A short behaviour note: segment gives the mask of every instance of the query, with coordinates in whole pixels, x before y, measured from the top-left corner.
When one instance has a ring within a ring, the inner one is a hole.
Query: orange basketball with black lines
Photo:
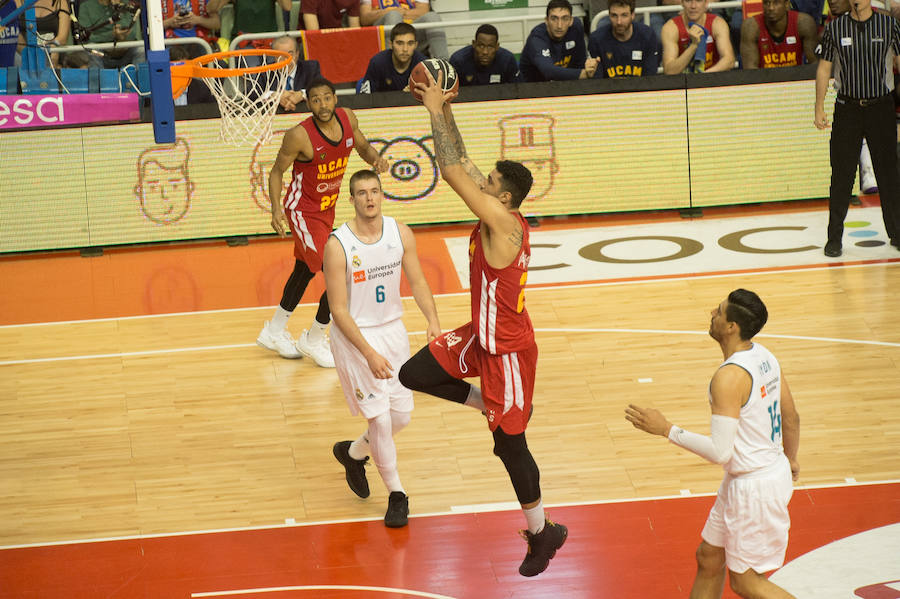
[[[455,69],[447,60],[431,58],[418,63],[413,69],[410,75],[409,82],[409,89],[415,99],[421,102],[422,100],[421,95],[415,87],[415,83],[418,82],[428,85],[428,79],[427,73],[430,72],[435,81],[439,79],[438,74],[443,72],[443,90],[446,92],[453,91],[457,91],[459,86],[459,80]]]

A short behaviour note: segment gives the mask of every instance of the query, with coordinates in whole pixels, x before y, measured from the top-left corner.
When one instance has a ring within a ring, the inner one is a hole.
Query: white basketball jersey
[[[749,373],[752,379],[752,389],[749,400],[743,405],[740,411],[738,428],[732,457],[724,466],[725,471],[734,476],[764,468],[772,464],[783,455],[781,424],[781,378],[780,365],[772,353],[759,343],[754,343],[750,349],[733,353],[721,366],[734,363]]]
[[[343,246],[346,260],[346,276],[350,314],[359,327],[369,327],[382,325],[402,317],[403,308],[400,293],[400,283],[404,250],[396,220],[383,215],[382,236],[377,242],[367,244],[359,240],[346,223],[332,233]]]

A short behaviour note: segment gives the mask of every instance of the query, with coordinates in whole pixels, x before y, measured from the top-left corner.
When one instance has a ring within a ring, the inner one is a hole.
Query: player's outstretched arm
[[[433,296],[417,255],[415,238],[410,228],[404,224],[398,223],[401,239],[404,249],[402,261],[402,268],[409,282],[413,296],[420,310],[428,322],[426,333],[429,342],[441,334],[437,311]]]
[[[791,465],[792,475],[794,480],[798,480],[800,468],[798,459],[800,428],[800,418],[791,392],[783,373],[782,371],[781,380],[781,404],[782,426],[782,440],[784,452]]]
[[[430,113],[436,156],[442,177],[464,201],[472,212],[492,231],[499,233],[504,237],[519,226],[518,221],[498,199],[482,191],[482,185],[476,183],[464,168],[457,144],[445,115],[443,107],[450,94],[443,92],[440,83],[433,80],[429,74],[429,84],[416,83],[416,87],[422,95],[423,103]]]
[[[443,106],[443,113],[448,124],[449,130],[454,143],[461,158],[461,163],[465,171],[480,188],[486,183],[486,178],[483,173],[479,170],[467,155],[466,148],[453,115],[450,102],[445,102]]]
[[[345,108],[349,120],[353,131],[354,143],[355,148],[360,157],[369,164],[373,166],[374,170],[379,174],[387,171],[389,167],[387,160],[370,144],[359,128],[357,116],[349,108]]]
[[[346,282],[346,259],[343,247],[336,237],[331,236],[326,243],[324,251],[323,266],[329,305],[333,322],[347,338],[366,359],[370,369],[375,377],[384,379],[391,378],[393,369],[389,361],[375,351],[366,340],[349,312],[349,299]]]
[[[305,159],[312,156],[312,147],[306,130],[298,125],[287,131],[284,135],[280,149],[275,161],[269,172],[268,190],[271,207],[272,219],[271,223],[273,228],[279,235],[284,236],[289,232],[289,228],[282,201],[283,185],[283,179],[285,171],[290,170],[295,159]]]

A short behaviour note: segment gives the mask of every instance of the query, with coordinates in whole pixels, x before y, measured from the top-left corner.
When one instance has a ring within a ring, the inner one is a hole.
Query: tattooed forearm
[[[465,171],[474,182],[481,188],[486,182],[486,178],[480,170],[478,169],[467,155],[464,142],[457,126],[451,110],[445,104],[444,115],[450,133],[453,138],[457,150],[461,159],[461,163]]]
[[[467,156],[463,156],[461,163],[465,171],[470,177],[479,187],[483,187],[487,181],[485,176],[481,172],[472,162]]]
[[[517,228],[509,234],[508,239],[513,245],[517,247],[521,247],[523,242],[523,232],[521,228]]]
[[[457,164],[461,163],[461,157],[451,134],[446,120],[443,114],[433,114],[431,119],[436,155],[439,167],[443,168],[448,165]]]

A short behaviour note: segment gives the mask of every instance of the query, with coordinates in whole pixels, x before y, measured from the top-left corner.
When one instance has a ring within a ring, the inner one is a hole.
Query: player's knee
[[[756,577],[761,576],[752,570],[748,570],[747,572],[740,574],[733,571],[729,571],[729,580],[732,590],[739,596],[745,599],[752,599],[760,596],[756,591],[757,587],[756,582]]]
[[[517,435],[510,435],[506,433],[499,426],[494,432],[494,446],[493,453],[498,457],[506,464],[510,463],[527,453],[528,450],[524,432]]]
[[[426,389],[428,384],[423,375],[426,371],[423,362],[422,353],[430,351],[425,347],[405,362],[401,367],[398,373],[398,380],[406,388],[416,391],[422,391]]]
[[[408,412],[402,412],[391,410],[390,414],[392,427],[392,434],[395,435],[408,425],[411,419],[411,414]]]
[[[709,574],[721,572],[725,567],[725,553],[723,548],[715,547],[705,542],[700,543],[695,554],[699,572]]]

